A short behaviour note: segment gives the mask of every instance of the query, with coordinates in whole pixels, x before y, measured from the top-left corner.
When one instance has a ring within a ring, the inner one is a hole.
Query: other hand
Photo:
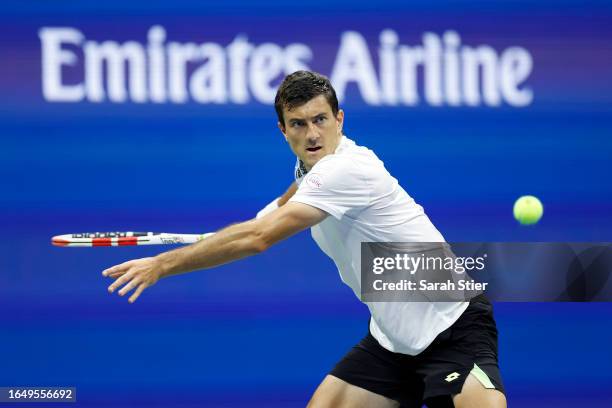
[[[113,293],[118,288],[123,286],[118,292],[119,296],[123,296],[132,290],[136,288],[133,294],[129,297],[128,302],[133,303],[139,297],[144,290],[157,282],[161,276],[161,267],[157,259],[152,257],[148,257],[129,261],[123,263],[109,268],[102,272],[103,276],[116,279],[108,288],[109,293]]]

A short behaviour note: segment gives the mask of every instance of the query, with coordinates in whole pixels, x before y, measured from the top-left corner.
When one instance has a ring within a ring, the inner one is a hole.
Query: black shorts
[[[474,375],[489,388],[494,388],[504,393],[502,381],[498,366],[497,349],[497,332],[491,303],[482,295],[471,300],[469,306],[452,326],[438,335],[431,345],[418,355],[414,356],[388,351],[369,333],[339,361],[330,374],[356,386],[400,402],[401,407],[422,407],[424,403],[429,407],[453,407],[452,395],[460,393],[467,375],[474,370]]]

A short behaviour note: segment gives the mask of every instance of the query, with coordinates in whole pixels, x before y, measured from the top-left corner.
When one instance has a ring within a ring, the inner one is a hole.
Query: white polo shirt
[[[361,291],[361,242],[444,242],[444,238],[425,214],[422,207],[413,200],[385,168],[383,163],[371,150],[357,145],[344,135],[334,154],[323,157],[305,176],[303,168],[296,167],[296,179],[298,189],[290,201],[300,202],[320,209],[331,215],[311,229],[313,238],[324,253],[332,259],[337,267],[342,281],[350,287],[359,299]],[[438,334],[454,323],[468,306],[468,302],[365,302],[371,312],[370,331],[382,347],[394,352],[416,355],[428,347]]]

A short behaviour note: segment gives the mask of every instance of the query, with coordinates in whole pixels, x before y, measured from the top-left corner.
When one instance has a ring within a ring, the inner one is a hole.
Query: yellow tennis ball
[[[515,203],[513,209],[513,213],[516,220],[523,225],[531,225],[537,223],[541,218],[543,214],[543,206],[540,200],[536,196],[527,195],[519,198]]]

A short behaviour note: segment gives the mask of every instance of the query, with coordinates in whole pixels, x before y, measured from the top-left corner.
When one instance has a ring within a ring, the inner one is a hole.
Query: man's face
[[[344,113],[341,109],[335,117],[325,95],[319,95],[306,103],[290,111],[285,108],[283,109],[284,119],[284,126],[279,121],[278,125],[294,153],[304,164],[307,170],[311,169],[320,159],[329,154],[333,154],[341,139]]]

